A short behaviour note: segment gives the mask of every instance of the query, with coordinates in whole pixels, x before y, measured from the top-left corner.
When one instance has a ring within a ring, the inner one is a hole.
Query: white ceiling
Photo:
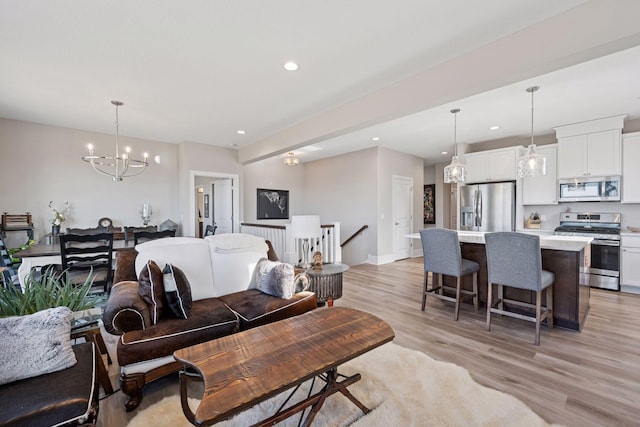
[[[242,1],[184,0],[91,1],[81,0],[0,0],[0,117],[106,133],[114,133],[112,98],[126,103],[120,110],[121,135],[175,143],[185,141],[239,148],[253,146],[307,120],[465,54],[589,2],[582,0],[331,0],[246,0]],[[313,144],[318,150],[295,150],[304,162],[378,144],[425,158],[427,164],[447,160],[440,152],[452,148],[453,119],[448,110],[458,106],[458,141],[469,143],[529,134],[530,124],[530,99],[524,88],[536,83],[542,87],[536,94],[536,133],[549,133],[553,126],[624,113],[640,118],[640,47],[632,49],[453,102],[337,137]],[[293,59],[301,65],[297,72],[283,71],[282,64]],[[502,127],[494,133],[486,129],[495,123]],[[552,40],[540,48],[553,49]],[[291,146],[305,146],[303,138]],[[633,2],[618,0],[627,7]],[[238,128],[247,132],[238,136]]]

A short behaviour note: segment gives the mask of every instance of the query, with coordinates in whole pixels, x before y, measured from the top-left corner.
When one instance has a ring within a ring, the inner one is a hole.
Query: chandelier
[[[531,142],[527,149],[526,153],[518,159],[517,168],[517,174],[518,178],[531,177],[546,175],[547,171],[546,169],[547,157],[536,152],[536,146],[534,143],[534,94],[539,88],[539,86],[533,86],[526,89],[527,93],[531,93]]]
[[[295,157],[293,152],[288,152],[287,156],[284,160],[284,163],[289,166],[295,166],[299,164],[299,159]]]
[[[445,167],[444,172],[444,183],[452,183],[465,182],[467,173],[466,166],[465,164],[459,161],[457,154],[457,114],[461,110],[457,108],[450,111],[454,114],[454,155],[451,164]]]
[[[120,155],[119,144],[119,125],[118,108],[124,104],[121,101],[113,100],[110,102],[115,106],[116,112],[116,123],[115,156],[99,156],[94,154],[93,145],[88,143],[89,155],[81,157],[83,161],[90,163],[95,171],[101,174],[109,176],[116,182],[122,181],[124,177],[128,177],[137,175],[143,172],[149,164],[147,153],[143,153],[144,160],[131,159],[129,156],[131,149],[125,146],[125,152]]]

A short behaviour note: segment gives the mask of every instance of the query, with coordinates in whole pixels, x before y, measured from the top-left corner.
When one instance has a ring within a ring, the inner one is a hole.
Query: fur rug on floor
[[[325,403],[312,425],[316,427],[352,426],[356,427],[425,426],[545,426],[549,425],[521,401],[510,395],[480,385],[473,380],[467,370],[454,364],[436,361],[423,353],[389,343],[351,361],[339,368],[340,373],[351,375],[358,372],[362,374],[362,380],[349,387],[350,392],[373,411],[365,415],[345,397],[339,393],[333,395]],[[142,411],[129,423],[128,427],[165,426],[191,426],[183,414],[178,396],[170,396]],[[289,392],[286,392],[251,408],[224,422],[215,425],[223,427],[249,426],[273,414]],[[287,426],[296,426],[299,420],[299,414],[278,425]],[[296,396],[305,396],[309,386],[303,390],[305,383]],[[191,398],[190,406],[195,409],[199,401]],[[316,381],[317,388],[321,382]]]

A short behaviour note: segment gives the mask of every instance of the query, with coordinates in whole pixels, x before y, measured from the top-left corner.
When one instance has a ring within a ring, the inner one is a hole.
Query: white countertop
[[[551,236],[540,236],[541,249],[546,249],[568,251],[576,252],[585,248],[593,239],[589,237],[565,236],[559,236],[553,235]],[[484,238],[485,232],[467,231],[458,231],[459,241],[462,243],[471,243],[484,244],[485,242]],[[420,239],[420,233],[414,233],[405,236],[409,238]]]

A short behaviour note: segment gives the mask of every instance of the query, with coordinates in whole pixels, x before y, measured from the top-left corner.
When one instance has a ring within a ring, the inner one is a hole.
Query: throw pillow
[[[188,319],[192,305],[192,298],[190,285],[183,271],[171,264],[167,264],[163,271],[164,290],[168,308],[170,313],[179,318]]]
[[[267,294],[279,297],[285,299],[293,298],[294,288],[294,267],[290,264],[279,262],[270,261],[265,258],[261,258],[256,265],[250,288],[255,288]]]
[[[142,299],[149,305],[150,309],[151,320],[153,325],[157,324],[162,314],[163,309],[165,305],[165,300],[163,280],[163,273],[159,266],[154,261],[149,260],[142,270],[138,279],[139,283],[138,291]]]
[[[5,384],[22,379],[33,377],[69,368],[77,363],[71,344],[70,336],[72,312],[68,307],[57,307],[37,312],[31,315],[0,318],[0,367],[0,384]]]

